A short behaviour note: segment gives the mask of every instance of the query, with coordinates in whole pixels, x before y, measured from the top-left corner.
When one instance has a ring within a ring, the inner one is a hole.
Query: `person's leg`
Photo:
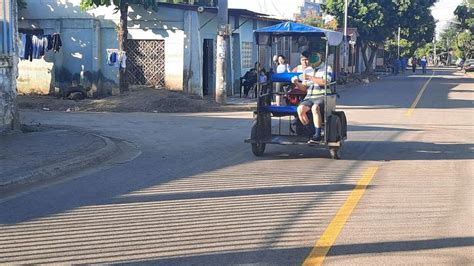
[[[313,105],[311,109],[312,111],[313,117],[313,121],[315,128],[315,132],[313,136],[309,141],[311,143],[320,142],[322,139],[321,133],[322,115],[322,111],[324,108],[324,99],[320,98],[313,101]]]
[[[244,89],[244,97],[248,97],[248,93],[250,89],[250,85],[248,81],[244,81],[243,83]]]
[[[298,117],[301,122],[304,126],[308,125],[310,123],[309,119],[307,115],[307,113],[310,109],[311,108],[303,104],[300,104],[297,108]]]
[[[321,123],[322,119],[320,110],[320,106],[318,104],[314,104],[311,109],[312,110],[314,126],[317,128],[321,128]]]

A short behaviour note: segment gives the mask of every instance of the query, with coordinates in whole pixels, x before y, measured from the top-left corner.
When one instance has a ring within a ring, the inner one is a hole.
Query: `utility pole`
[[[434,54],[433,63],[436,67],[437,65],[437,61],[436,46],[436,38],[433,39],[434,49]]]
[[[343,71],[346,72],[346,68],[347,50],[348,50],[347,43],[347,26],[348,0],[345,0],[344,3],[344,36],[343,43],[344,41],[343,47],[344,51],[343,56]]]
[[[399,59],[400,57],[400,35],[401,29],[402,28],[398,27],[398,31],[397,44],[398,50],[397,55]]]
[[[228,21],[228,0],[218,0],[218,26],[216,62],[216,77],[215,98],[217,103],[225,104],[227,95],[226,88],[226,72],[225,70],[227,53],[226,50],[227,47],[226,42],[227,36],[229,32]]]

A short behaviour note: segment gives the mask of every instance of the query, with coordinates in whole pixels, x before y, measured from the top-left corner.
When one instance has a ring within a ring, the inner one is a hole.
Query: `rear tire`
[[[266,147],[266,144],[264,143],[251,143],[252,151],[252,152],[255,156],[259,157],[263,155]],[[252,126],[251,133],[251,139],[255,141],[256,139],[257,141],[257,121],[255,121]]]
[[[264,143],[252,143],[252,151],[254,155],[258,157],[263,156],[266,146],[266,144]]]
[[[342,138],[342,126],[340,118],[336,115],[330,115],[327,120],[327,131],[328,135],[326,139],[328,143],[329,142],[337,142],[341,140]]]
[[[347,138],[347,120],[344,112],[342,111],[334,111],[333,114],[339,117],[341,124],[341,136],[343,139]]]
[[[332,147],[328,150],[330,151],[330,155],[332,159],[336,159],[337,160],[341,158],[340,155],[340,148],[338,147]]]

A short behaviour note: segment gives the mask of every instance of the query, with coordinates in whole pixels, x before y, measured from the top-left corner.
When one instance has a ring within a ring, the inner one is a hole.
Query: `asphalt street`
[[[236,264],[285,265],[316,264],[323,261],[325,265],[441,264],[474,265],[473,192],[474,80],[452,70],[440,69],[423,75],[409,73],[387,77],[371,84],[341,90],[337,108],[346,112],[349,124],[348,140],[343,147],[341,160],[331,160],[327,150],[304,146],[268,146],[264,157],[254,157],[244,139],[249,138],[252,121],[252,112],[177,114],[134,113],[96,113],[22,112],[22,122],[79,127],[101,135],[134,143],[142,154],[122,158],[57,182],[29,190],[12,197],[0,199],[0,264],[107,263],[130,263],[160,265],[231,265]]]

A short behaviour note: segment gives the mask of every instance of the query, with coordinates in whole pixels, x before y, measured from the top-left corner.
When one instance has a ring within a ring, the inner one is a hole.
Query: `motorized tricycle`
[[[300,95],[293,90],[274,91],[274,87],[277,82],[284,87],[291,87],[292,80],[303,73],[270,73],[268,83],[257,83],[257,108],[254,112],[254,121],[252,125],[250,138],[244,141],[251,144],[252,151],[255,156],[263,156],[267,144],[294,145],[309,145],[328,149],[332,159],[339,159],[342,145],[347,136],[347,124],[345,112],[336,110],[336,101],[337,95],[334,73],[332,78],[326,80],[324,87],[324,110],[321,110],[322,124],[322,140],[317,143],[309,142],[310,137],[302,129],[303,125],[298,118],[297,110],[299,102],[306,95]],[[261,51],[272,53],[277,50],[275,46],[279,43],[278,38],[290,39],[287,43],[292,43],[291,39],[296,39],[299,42],[307,42],[305,49],[309,50],[317,48],[325,50],[324,57],[325,74],[328,74],[328,57],[330,47],[334,49],[342,43],[342,33],[310,26],[293,22],[285,22],[276,25],[255,30],[254,35],[257,46],[257,58],[264,58],[260,56]],[[273,99],[282,97],[285,103],[281,104]],[[336,57],[333,51],[333,66],[335,66]],[[319,47],[310,43],[318,43]]]

